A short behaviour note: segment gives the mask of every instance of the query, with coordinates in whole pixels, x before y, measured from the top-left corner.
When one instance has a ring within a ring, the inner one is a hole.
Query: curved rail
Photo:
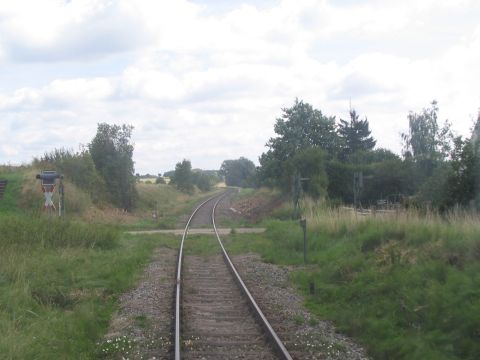
[[[247,297],[248,302],[255,315],[273,343],[275,349],[280,357],[285,360],[292,360],[291,356],[286,348],[272,327],[259,307],[237,271],[226,251],[218,233],[215,221],[215,212],[218,204],[227,194],[226,192],[222,194],[214,196],[206,200],[196,207],[187,222],[182,238],[178,255],[178,260],[176,276],[176,291],[175,314],[175,333],[174,360],[181,360],[180,345],[181,345],[180,330],[181,314],[180,310],[181,298],[181,275],[184,243],[187,236],[190,224],[197,211],[208,202],[218,198],[213,207],[212,214],[212,223],[214,231],[221,248],[224,259],[229,269],[243,294]]]
[[[218,204],[226,194],[226,193],[220,196],[214,205],[212,212],[212,222],[215,233],[222,250],[223,256],[228,267],[233,275],[241,290],[247,298],[250,306],[259,320],[262,326],[273,343],[276,350],[282,359],[287,360],[292,360],[292,358],[285,346],[278,336],[261,310],[243,281],[240,276],[225,249],[218,233],[215,222],[215,211]]]
[[[175,360],[181,360],[180,351],[180,322],[181,316],[180,312],[181,296],[181,276],[183,253],[183,248],[185,239],[188,233],[188,230],[192,219],[199,209],[207,203],[215,198],[219,195],[216,195],[206,200],[199,205],[195,209],[188,220],[183,234],[178,255],[178,261],[176,275],[176,290],[175,313]],[[224,194],[219,196],[222,197]]]

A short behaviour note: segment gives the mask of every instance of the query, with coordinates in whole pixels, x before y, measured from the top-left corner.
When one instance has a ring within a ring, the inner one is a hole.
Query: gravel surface
[[[365,350],[348,338],[336,332],[332,323],[318,320],[303,307],[304,300],[293,287],[290,280],[290,269],[288,268],[262,262],[259,255],[253,254],[232,256],[232,260],[247,286],[274,329],[285,344],[294,359],[310,359],[361,360],[368,359]]]
[[[108,359],[171,359],[171,335],[173,295],[176,260],[177,251],[163,247],[155,250],[151,263],[145,269],[143,277],[135,288],[121,296],[119,310],[112,318],[109,331],[102,346],[103,352]]]

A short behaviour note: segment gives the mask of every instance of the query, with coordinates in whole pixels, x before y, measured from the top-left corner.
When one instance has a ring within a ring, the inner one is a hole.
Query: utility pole
[[[363,173],[361,172],[354,172],[353,184],[354,200],[354,209],[357,210],[360,206],[360,195],[363,188]]]
[[[307,227],[306,218],[304,218],[300,220],[300,224],[303,230],[303,244],[304,262],[306,265],[307,261]]]
[[[62,177],[60,177],[59,188],[59,215],[60,217],[65,216],[65,207],[64,186]]]
[[[292,197],[294,208],[294,218],[299,220],[300,216],[299,202],[302,192],[302,182],[307,180],[308,182],[309,178],[302,178],[300,173],[301,172],[295,171],[292,177]]]

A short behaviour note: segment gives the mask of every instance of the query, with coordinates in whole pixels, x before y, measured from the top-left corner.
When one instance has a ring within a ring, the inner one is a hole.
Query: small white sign
[[[44,192],[45,200],[45,207],[55,206],[52,200],[53,194],[53,192]]]

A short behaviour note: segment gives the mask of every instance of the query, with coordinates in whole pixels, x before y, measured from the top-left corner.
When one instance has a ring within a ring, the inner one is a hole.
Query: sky
[[[0,164],[22,164],[56,148],[78,149],[90,142],[100,122],[133,125],[134,157],[136,172],[154,174],[174,169],[176,163],[185,158],[191,160],[193,168],[218,169],[223,160],[246,157],[257,163],[268,139],[274,135],[274,124],[284,108],[292,106],[297,98],[309,103],[326,115],[347,120],[350,104],[363,117],[367,117],[378,146],[401,152],[400,134],[408,129],[408,111],[419,112],[434,100],[438,100],[440,121],[448,119],[458,135],[468,136],[480,106],[480,1],[472,0],[192,0],[14,0],[0,0]]]

